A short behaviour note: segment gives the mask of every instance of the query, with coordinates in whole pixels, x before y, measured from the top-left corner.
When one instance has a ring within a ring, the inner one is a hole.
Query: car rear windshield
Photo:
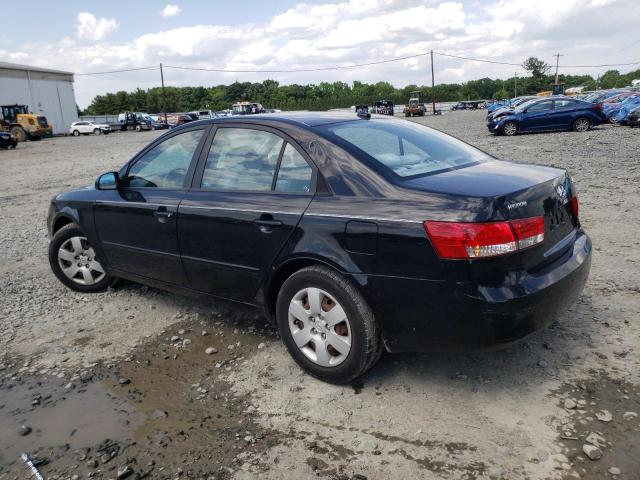
[[[326,125],[319,127],[329,139],[342,146],[353,147],[367,155],[402,178],[435,173],[471,165],[489,158],[487,154],[448,135],[409,121],[373,120],[357,120]]]

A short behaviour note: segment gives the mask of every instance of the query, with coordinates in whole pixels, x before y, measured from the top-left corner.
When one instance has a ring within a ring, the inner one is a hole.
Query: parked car
[[[640,108],[636,108],[635,110],[631,111],[629,115],[627,120],[627,124],[630,126],[640,126]]]
[[[494,117],[499,116],[507,112],[511,112],[517,107],[533,100],[539,100],[541,97],[533,96],[525,96],[512,99],[510,105],[505,105],[499,108],[494,109],[487,114],[487,119]]]
[[[491,133],[511,136],[521,132],[547,131],[554,130],[571,130],[582,132],[589,130],[592,126],[599,125],[606,122],[606,115],[602,112],[602,104],[594,104],[567,97],[544,97],[538,100],[533,100],[522,104],[511,111],[506,111],[499,115],[490,117],[487,122],[487,127]]]
[[[579,297],[590,271],[591,243],[580,224],[576,191],[570,176],[562,169],[503,162],[453,137],[413,122],[345,113],[314,113],[300,112],[213,119],[182,125],[154,140],[117,171],[101,175],[92,186],[61,193],[52,200],[48,216],[50,265],[58,279],[71,289],[87,293],[105,290],[117,277],[204,298],[223,298],[258,307],[276,322],[286,347],[299,365],[313,375],[329,382],[348,382],[366,372],[384,351],[483,348],[509,344],[549,324]]]
[[[197,120],[198,119],[194,119],[191,115],[185,114],[181,114],[179,115],[175,115],[174,118],[174,123],[169,127],[172,128]]]
[[[98,123],[91,121],[79,121],[71,124],[69,131],[69,133],[75,136],[78,136],[82,134],[96,134],[94,135],[109,134],[111,131],[111,127],[107,124]]]
[[[169,126],[164,120],[160,118],[156,119],[153,119],[152,116],[148,122],[151,128],[151,130],[160,130],[169,128]]]
[[[4,131],[0,131],[0,149],[16,148],[18,143],[17,139],[10,132]]]
[[[630,113],[635,109],[640,107],[640,96],[635,97],[629,97],[624,101],[608,109],[607,116],[610,122],[614,124],[626,125],[628,121]]]

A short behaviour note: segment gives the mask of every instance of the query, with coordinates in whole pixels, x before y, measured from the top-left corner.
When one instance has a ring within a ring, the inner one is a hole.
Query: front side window
[[[546,111],[550,111],[552,108],[552,102],[550,101],[544,101],[546,102],[541,102],[533,105],[528,108],[527,111],[529,113],[537,113]]]
[[[124,180],[125,186],[134,188],[143,187],[168,188],[182,188],[187,172],[204,130],[193,130],[173,136],[155,146],[131,166]]]
[[[331,139],[340,144],[346,142],[348,146],[355,147],[369,156],[401,177],[429,174],[448,169],[464,167],[490,158],[488,155],[448,135],[414,123],[382,120],[357,120],[318,127]]]
[[[203,175],[202,184],[202,189],[229,190],[270,191],[272,187],[275,172],[284,141],[281,137],[269,132],[245,128],[220,128],[216,133],[209,152]]]

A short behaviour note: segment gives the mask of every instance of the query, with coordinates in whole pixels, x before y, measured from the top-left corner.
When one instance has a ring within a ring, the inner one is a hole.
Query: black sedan
[[[578,201],[572,180],[564,170],[503,162],[452,137],[408,121],[370,115],[300,113],[207,119],[177,127],[148,145],[119,170],[101,175],[92,187],[62,193],[53,199],[47,220],[50,234],[49,260],[54,273],[66,286],[83,293],[104,290],[118,277],[181,293],[227,299],[259,307],[276,322],[290,354],[308,372],[329,382],[349,382],[373,366],[383,350],[394,352],[424,350],[485,348],[512,342],[547,325],[580,296],[591,266],[591,243],[578,220]]]
[[[0,131],[0,149],[3,149],[16,148],[16,147],[18,143],[15,137],[8,132],[4,131]]]

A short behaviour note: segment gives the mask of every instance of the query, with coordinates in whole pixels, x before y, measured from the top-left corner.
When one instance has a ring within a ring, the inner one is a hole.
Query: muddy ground
[[[45,219],[49,199],[58,191],[91,183],[99,173],[117,168],[158,133],[125,133],[97,137],[59,138],[23,144],[15,151],[0,151],[0,397],[0,480],[30,478],[18,455],[28,451],[46,478],[202,478],[457,479],[640,478],[640,239],[640,130],[607,126],[582,134],[561,132],[504,138],[487,135],[482,112],[453,112],[442,116],[415,120],[454,134],[500,157],[567,168],[579,186],[581,218],[595,245],[591,277],[581,299],[549,328],[508,349],[490,353],[385,355],[360,384],[340,387],[326,385],[302,373],[289,358],[272,328],[252,310],[224,303],[203,303],[126,282],[107,292],[95,295],[76,294],[63,287],[48,270]]]

